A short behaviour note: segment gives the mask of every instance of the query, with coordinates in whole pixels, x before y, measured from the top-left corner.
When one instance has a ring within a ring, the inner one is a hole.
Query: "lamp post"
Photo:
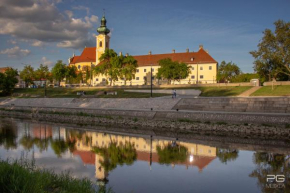
[[[44,93],[44,97],[46,98],[47,91],[46,88],[47,80],[45,78],[45,85],[44,90],[45,88]]]
[[[91,63],[90,76],[90,84],[92,87],[92,61]]]
[[[153,87],[152,80],[152,62],[151,65],[151,99],[152,97],[152,85]]]

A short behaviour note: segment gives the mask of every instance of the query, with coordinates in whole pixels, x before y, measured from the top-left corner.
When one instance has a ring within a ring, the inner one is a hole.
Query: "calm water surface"
[[[52,169],[57,172],[70,171],[72,175],[78,178],[86,177],[99,186],[109,187],[115,192],[186,192],[280,192],[289,192],[290,166],[289,149],[285,148],[281,151],[248,151],[244,148],[225,148],[209,145],[205,142],[201,144],[173,139],[157,137],[107,133],[82,129],[75,127],[66,127],[53,124],[33,123],[26,121],[0,119],[0,159],[14,158],[16,159],[25,158],[34,160],[37,166]],[[274,180],[267,182],[268,174],[281,175],[278,180],[283,181],[283,176],[285,176],[284,182],[278,182]]]

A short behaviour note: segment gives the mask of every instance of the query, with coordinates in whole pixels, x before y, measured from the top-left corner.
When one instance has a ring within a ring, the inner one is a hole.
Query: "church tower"
[[[110,32],[106,25],[106,19],[104,14],[101,20],[101,25],[97,30],[97,32],[100,34],[96,36],[96,65],[100,62],[99,58],[100,58],[103,53],[104,53],[106,49],[109,49],[110,39],[110,37],[108,35]]]

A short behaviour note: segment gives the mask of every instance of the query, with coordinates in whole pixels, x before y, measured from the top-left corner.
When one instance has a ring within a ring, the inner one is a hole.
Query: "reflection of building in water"
[[[116,143],[117,145],[121,145],[127,142],[133,144],[136,150],[137,154],[137,160],[142,161],[148,161],[149,166],[153,162],[159,162],[159,156],[157,150],[158,145],[162,149],[169,145],[174,145],[176,142],[178,146],[182,146],[186,148],[188,153],[186,160],[183,162],[178,162],[172,163],[171,162],[172,166],[177,165],[183,165],[187,167],[197,167],[201,171],[212,161],[216,158],[216,148],[204,145],[185,142],[178,142],[162,139],[154,139],[131,136],[128,136],[109,134],[93,132],[86,132],[81,138],[77,139],[76,146],[76,151],[72,154],[80,156],[84,163],[85,164],[94,164],[96,168],[96,179],[105,179],[108,174],[101,165],[100,162],[103,161],[103,157],[91,151],[93,147],[106,148],[112,143]]]

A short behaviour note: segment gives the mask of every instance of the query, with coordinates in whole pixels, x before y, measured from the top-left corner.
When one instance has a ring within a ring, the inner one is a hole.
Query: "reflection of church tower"
[[[100,61],[99,59],[101,55],[105,52],[106,49],[109,49],[110,37],[108,35],[110,32],[106,25],[106,19],[104,15],[101,20],[101,25],[97,30],[97,32],[100,34],[96,36],[96,63],[97,65]]]
[[[103,186],[108,182],[107,176],[108,178],[108,172],[106,171],[105,170],[100,163],[100,162],[104,161],[104,159],[101,155],[95,154],[95,175],[97,179],[99,187],[100,185]]]

